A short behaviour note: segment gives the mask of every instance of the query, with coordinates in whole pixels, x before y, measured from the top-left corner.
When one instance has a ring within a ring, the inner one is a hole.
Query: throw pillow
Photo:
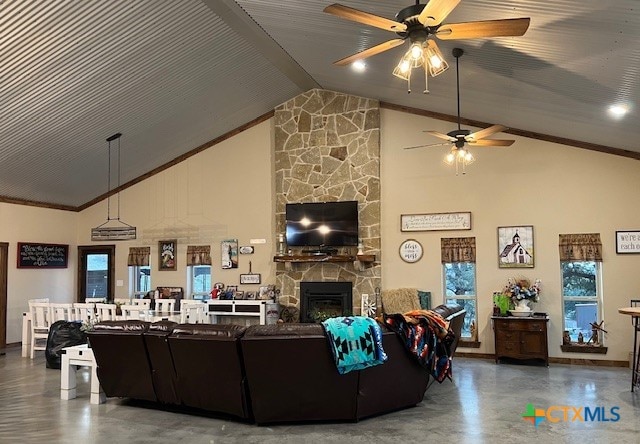
[[[418,294],[420,305],[423,310],[427,310],[431,309],[431,293],[430,291],[426,291],[418,290]]]

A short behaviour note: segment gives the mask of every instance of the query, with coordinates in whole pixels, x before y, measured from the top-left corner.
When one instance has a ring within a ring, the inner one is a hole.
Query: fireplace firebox
[[[352,282],[300,282],[300,322],[307,323],[315,322],[314,314],[321,314],[331,316],[342,316],[347,314],[351,315],[353,307],[352,294]]]

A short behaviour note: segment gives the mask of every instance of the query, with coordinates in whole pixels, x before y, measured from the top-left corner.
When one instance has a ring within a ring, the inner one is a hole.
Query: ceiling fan
[[[396,21],[338,4],[333,4],[326,7],[324,12],[349,20],[396,33],[398,37],[374,46],[334,62],[335,65],[343,66],[378,54],[401,45],[408,39],[411,43],[410,48],[400,61],[393,74],[410,82],[411,69],[421,66],[433,77],[445,71],[448,67],[436,43],[429,36],[434,35],[442,40],[468,39],[507,36],[522,36],[528,28],[531,18],[522,18],[443,24],[444,20],[458,4],[461,0],[429,0],[427,4],[421,4],[416,0],[416,4],[404,8],[396,14]]]
[[[471,134],[470,130],[461,129],[459,72],[459,59],[464,53],[463,49],[459,48],[454,48],[452,54],[456,59],[456,81],[457,103],[457,122],[458,128],[446,134],[430,130],[424,131],[448,142],[407,147],[404,149],[412,149],[453,144],[450,152],[445,158],[445,162],[449,164],[455,164],[457,175],[460,164],[462,171],[462,175],[466,173],[466,166],[474,161],[472,154],[465,148],[465,145],[485,147],[505,147],[510,146],[516,141],[501,139],[485,139],[494,134],[505,130],[507,127],[500,125],[494,125]]]

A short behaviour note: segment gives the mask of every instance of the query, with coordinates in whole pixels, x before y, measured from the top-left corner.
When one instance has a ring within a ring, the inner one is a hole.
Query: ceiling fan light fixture
[[[352,63],[352,67],[354,71],[359,72],[364,72],[366,69],[366,64],[364,61],[360,60],[357,60]]]
[[[410,49],[411,58],[415,60],[420,59],[423,57],[423,46],[422,42],[415,42],[411,44]]]
[[[427,59],[429,68],[429,72],[432,77],[438,76],[447,70],[449,66],[438,47],[432,40],[429,40],[426,45],[425,52],[425,58]]]
[[[444,161],[447,165],[453,165],[453,164],[456,159],[456,157],[453,151],[453,150],[445,156]]]

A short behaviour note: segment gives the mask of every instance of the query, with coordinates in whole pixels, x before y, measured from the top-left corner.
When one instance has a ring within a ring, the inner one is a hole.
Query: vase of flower
[[[527,312],[531,311],[531,309],[528,304],[529,300],[527,299],[520,299],[515,302],[515,307],[514,311],[523,312]]]

